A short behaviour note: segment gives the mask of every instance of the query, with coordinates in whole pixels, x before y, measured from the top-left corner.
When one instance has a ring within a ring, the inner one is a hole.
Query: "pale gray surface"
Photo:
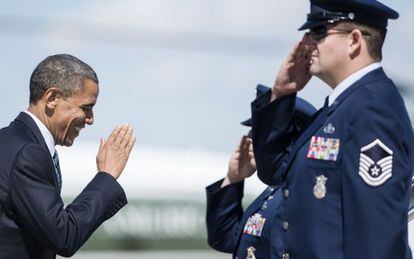
[[[81,259],[93,259],[97,258],[102,259],[130,259],[134,258],[143,259],[189,259],[212,259],[210,258],[219,259],[225,259],[232,258],[230,254],[221,253],[213,251],[173,251],[151,252],[112,252],[81,252],[70,258]],[[59,256],[56,258],[64,258]]]

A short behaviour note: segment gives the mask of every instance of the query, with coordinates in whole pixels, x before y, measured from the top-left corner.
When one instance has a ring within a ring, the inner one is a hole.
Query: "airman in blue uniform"
[[[212,184],[206,188],[207,198],[207,223],[208,241],[211,247],[221,252],[233,253],[234,257],[241,258],[269,258],[273,240],[273,229],[274,216],[276,209],[283,199],[282,189],[275,186],[270,186],[254,200],[250,206],[243,212],[242,203],[244,184],[244,179],[252,175],[256,170],[252,149],[250,135],[242,137],[241,142],[232,156],[229,163],[229,169],[226,178],[218,181]],[[316,110],[313,106],[301,99],[297,97],[295,107],[296,123],[295,127],[302,129],[306,127]],[[258,84],[257,91],[258,96],[271,89]],[[251,119],[241,122],[246,126],[251,126]]]
[[[299,29],[308,31],[282,65],[272,89],[257,98],[252,104],[252,137],[256,164],[259,178],[267,184],[279,186],[284,197],[274,212],[272,227],[272,244],[270,256],[261,258],[306,259],[369,259],[412,258],[407,238],[407,213],[414,158],[414,140],[412,127],[403,100],[392,80],[388,78],[380,64],[382,57],[381,49],[385,37],[388,20],[399,18],[397,12],[375,0],[311,0],[311,10],[304,25]],[[330,86],[333,90],[326,100],[323,108],[316,113],[308,127],[302,131],[291,125],[295,123],[294,108],[296,93],[305,87],[312,76],[316,76]]]

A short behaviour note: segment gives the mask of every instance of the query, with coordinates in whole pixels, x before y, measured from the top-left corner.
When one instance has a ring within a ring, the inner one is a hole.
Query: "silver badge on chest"
[[[329,123],[323,130],[324,133],[327,134],[333,134],[335,132],[335,128],[332,123]]]
[[[314,196],[318,199],[321,199],[325,197],[326,195],[326,185],[327,177],[324,176],[324,175],[320,175],[316,177],[316,183],[313,189]]]
[[[247,250],[247,254],[246,259],[256,259],[256,258],[254,253],[256,249],[255,248],[251,246],[252,247],[248,247]]]

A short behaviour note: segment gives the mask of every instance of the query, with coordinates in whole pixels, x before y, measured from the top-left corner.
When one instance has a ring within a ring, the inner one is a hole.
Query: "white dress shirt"
[[[52,158],[55,152],[55,142],[53,137],[49,130],[47,128],[35,115],[28,111],[23,111],[26,113],[31,116],[31,117],[35,122],[41,133],[45,141],[51,155]]]
[[[329,96],[329,106],[331,106],[334,102],[341,94],[342,93],[353,84],[360,79],[365,75],[370,72],[381,67],[380,63],[373,63],[369,65],[356,72],[349,76],[344,80],[335,88],[334,89]]]

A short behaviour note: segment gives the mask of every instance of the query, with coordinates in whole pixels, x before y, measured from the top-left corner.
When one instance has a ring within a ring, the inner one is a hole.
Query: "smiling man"
[[[402,98],[392,80],[388,78],[381,66],[382,48],[385,38],[389,19],[397,19],[399,15],[396,11],[375,0],[311,0],[311,10],[305,23],[299,30],[308,30],[281,67],[272,90],[252,103],[253,132],[253,144],[259,178],[267,184],[281,186],[285,198],[275,210],[276,220],[273,224],[272,258],[315,259],[367,259],[412,258],[407,238],[407,215],[410,186],[414,162],[414,144],[413,129]],[[304,88],[312,76],[318,77],[334,90],[327,98],[323,108],[317,112],[309,126],[303,131],[297,132],[294,127],[294,105],[297,92]]]
[[[125,193],[116,180],[124,169],[135,140],[132,128],[127,125],[116,127],[107,140],[101,140],[100,147],[97,156],[97,167],[99,171],[76,199],[65,208],[61,198],[62,179],[57,151],[54,145],[71,146],[82,129],[87,125],[92,125],[94,121],[93,109],[98,97],[99,89],[97,76],[90,66],[73,56],[62,54],[48,57],[35,68],[30,79],[30,104],[28,110],[19,114],[17,118],[7,127],[0,129],[0,258],[33,259],[46,259],[55,258],[57,254],[64,256],[71,256],[84,244],[89,237],[103,222],[111,217],[127,203]]]

